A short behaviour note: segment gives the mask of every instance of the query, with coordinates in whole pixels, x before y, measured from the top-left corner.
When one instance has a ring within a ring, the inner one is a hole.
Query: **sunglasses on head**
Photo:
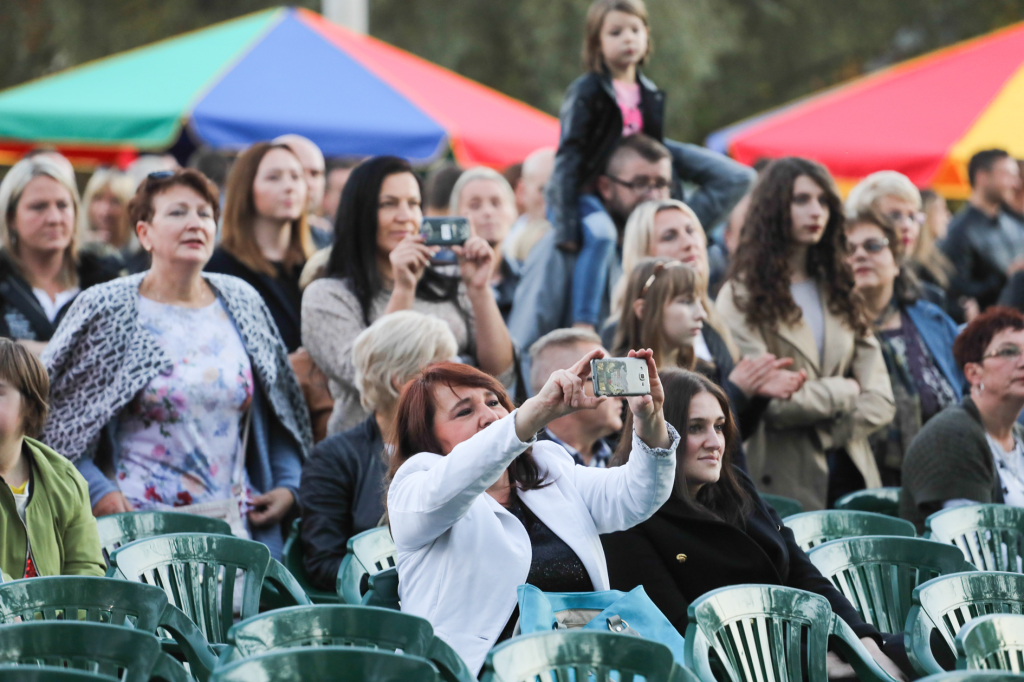
[[[161,170],[152,172],[147,175],[147,180],[159,180],[169,178],[174,176],[175,171],[171,170]]]

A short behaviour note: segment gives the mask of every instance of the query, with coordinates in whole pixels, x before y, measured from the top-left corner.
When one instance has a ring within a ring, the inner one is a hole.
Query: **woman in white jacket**
[[[649,518],[668,499],[673,486],[678,435],[665,421],[662,409],[664,394],[650,350],[629,351],[647,362],[652,394],[628,398],[635,424],[628,466],[610,469],[579,467],[562,447],[550,441],[536,441],[534,436],[552,420],[579,410],[596,408],[605,398],[595,398],[589,388],[590,360],[604,354],[598,349],[586,355],[571,369],[554,372],[537,395],[515,410],[499,382],[466,365],[443,363],[429,367],[403,390],[395,423],[395,444],[387,502],[392,534],[396,544],[402,610],[428,619],[437,634],[461,655],[470,670],[479,671],[490,648],[511,634],[516,621],[516,587],[527,582],[547,591],[597,591],[609,589],[608,572],[599,534],[627,529]]]

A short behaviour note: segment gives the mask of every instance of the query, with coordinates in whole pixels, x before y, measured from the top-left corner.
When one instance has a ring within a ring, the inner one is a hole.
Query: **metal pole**
[[[369,21],[368,0],[322,0],[322,15],[329,21],[342,25],[358,33],[367,34],[369,30]]]

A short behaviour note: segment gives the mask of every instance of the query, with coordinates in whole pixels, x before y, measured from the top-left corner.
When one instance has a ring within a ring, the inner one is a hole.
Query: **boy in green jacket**
[[[48,377],[43,364],[23,346],[8,339],[0,339],[0,570],[4,581],[38,576],[83,575],[104,576],[105,568],[95,520],[91,512],[87,484],[70,461],[27,435],[37,435],[42,429],[47,415]]]

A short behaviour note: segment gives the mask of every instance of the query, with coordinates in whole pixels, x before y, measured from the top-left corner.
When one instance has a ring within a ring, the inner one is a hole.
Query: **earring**
[[[983,381],[981,384],[980,382],[980,388],[979,392],[984,392],[985,388]]]

